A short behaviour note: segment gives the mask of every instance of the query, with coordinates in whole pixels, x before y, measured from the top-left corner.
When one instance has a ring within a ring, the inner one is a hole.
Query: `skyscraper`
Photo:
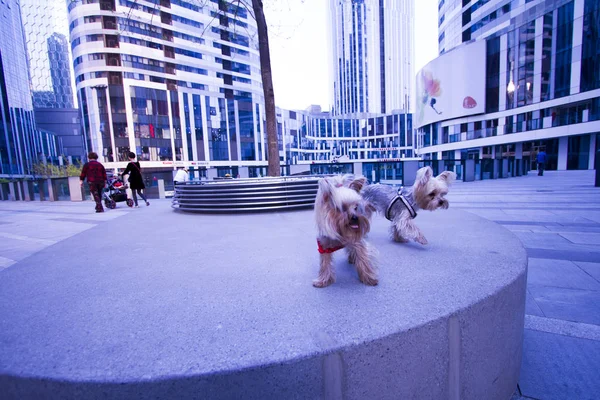
[[[334,80],[333,95],[333,113],[339,115],[364,113],[379,114],[390,113],[395,110],[409,110],[411,92],[414,76],[414,39],[413,34],[414,0],[330,0],[333,75]]]
[[[31,173],[32,168],[35,163],[43,161],[60,153],[59,142],[52,134],[37,132],[33,111],[32,99],[27,64],[27,58],[19,4],[14,0],[5,0],[0,3],[0,15],[1,19],[0,28],[0,175],[23,175]]]
[[[64,1],[50,0],[21,0],[21,9],[29,61],[29,68],[35,108],[73,108],[74,104],[72,80],[70,70],[68,39],[67,6]]]
[[[67,38],[62,34],[55,32],[47,39],[48,57],[50,65],[50,73],[56,104],[59,108],[74,108],[72,85],[71,87],[71,78],[68,45]]]

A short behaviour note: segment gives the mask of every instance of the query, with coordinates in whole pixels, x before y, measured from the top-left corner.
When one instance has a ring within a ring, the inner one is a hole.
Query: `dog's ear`
[[[415,186],[419,187],[420,186],[425,186],[427,183],[431,178],[433,174],[432,168],[428,166],[426,167],[420,168],[417,172],[415,183]]]
[[[333,181],[332,183],[328,178],[322,178],[318,180],[319,189],[323,202],[327,203],[332,202],[332,193],[334,185]]]
[[[440,180],[445,182],[448,185],[450,185],[455,181],[456,177],[456,173],[455,173],[451,171],[445,171],[443,172],[437,176],[437,179],[441,179]]]
[[[360,190],[364,187],[367,182],[366,178],[363,176],[356,178],[349,183],[349,188],[355,190],[356,192],[360,192]]]
[[[377,211],[374,205],[370,202],[366,202],[366,204],[365,209],[371,214],[376,212]]]

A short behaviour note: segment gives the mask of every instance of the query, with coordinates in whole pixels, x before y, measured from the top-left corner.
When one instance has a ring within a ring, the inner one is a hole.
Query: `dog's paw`
[[[362,276],[361,278],[360,276],[360,281],[364,284],[370,286],[374,286],[378,285],[378,279],[374,277],[366,276]]]
[[[322,288],[326,287],[330,285],[334,282],[334,279],[330,278],[331,279],[317,279],[313,280],[313,286],[317,288]]]
[[[423,236],[420,236],[415,239],[416,242],[422,245],[427,245],[428,243],[427,239]]]
[[[397,236],[395,235],[393,239],[394,239],[395,242],[400,243],[407,243],[409,240],[401,236]]]

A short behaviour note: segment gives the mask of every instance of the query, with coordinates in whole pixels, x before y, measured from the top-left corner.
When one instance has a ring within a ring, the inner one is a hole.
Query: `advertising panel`
[[[419,71],[416,78],[416,122],[416,128],[435,122],[463,116],[477,114],[485,112],[486,62],[486,42],[482,40],[477,42],[461,47],[444,54],[432,61]]]

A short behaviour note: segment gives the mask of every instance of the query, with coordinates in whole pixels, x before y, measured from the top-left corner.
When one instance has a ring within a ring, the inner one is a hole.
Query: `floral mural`
[[[441,96],[442,92],[440,80],[434,78],[432,72],[427,70],[423,70],[420,75],[420,79],[418,81],[418,94],[419,98],[417,104],[418,109],[417,111],[419,124],[423,119],[426,106],[427,107],[431,107],[439,116],[442,112],[436,109],[437,98]]]

